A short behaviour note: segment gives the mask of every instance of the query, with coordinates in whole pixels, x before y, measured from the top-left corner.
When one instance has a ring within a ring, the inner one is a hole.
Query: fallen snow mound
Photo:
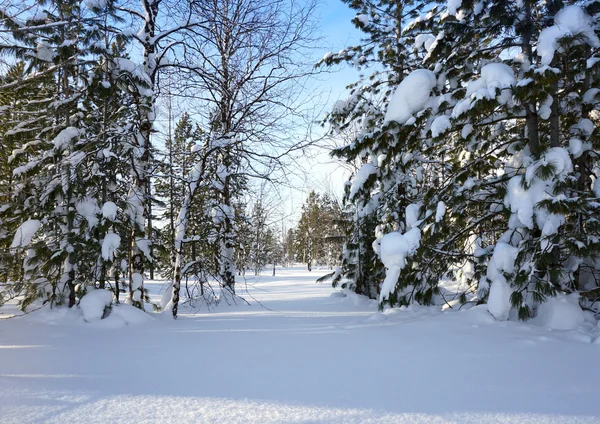
[[[120,303],[112,306],[110,317],[117,316],[123,319],[127,325],[136,324],[140,324],[145,323],[153,319],[149,314],[131,305]]]
[[[537,323],[550,329],[559,330],[572,330],[576,329],[585,322],[585,315],[579,305],[579,295],[575,293],[568,295],[560,294],[555,297],[547,299],[547,301],[540,305],[538,309]]]
[[[97,321],[101,319],[104,313],[105,307],[110,306],[113,299],[113,293],[108,290],[92,290],[85,295],[80,301],[79,306],[83,313],[85,321],[90,322]]]

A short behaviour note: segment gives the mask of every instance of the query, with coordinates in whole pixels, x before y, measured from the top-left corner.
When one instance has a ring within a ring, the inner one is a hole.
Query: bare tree
[[[193,111],[211,131],[210,142],[205,155],[212,155],[219,161],[215,181],[205,182],[204,166],[200,163],[189,184],[189,193],[182,206],[178,225],[181,239],[186,232],[187,209],[196,189],[209,182],[218,193],[218,200],[214,206],[215,223],[218,227],[219,249],[218,257],[220,282],[226,293],[235,294],[234,248],[236,236],[233,220],[235,188],[243,178],[270,178],[285,165],[285,158],[291,153],[305,148],[310,142],[305,136],[294,136],[295,126],[304,116],[300,110],[306,105],[306,78],[314,74],[311,62],[304,59],[305,50],[314,46],[312,16],[315,5],[312,1],[297,3],[293,0],[210,0],[195,4],[195,22],[203,22],[190,31],[195,36],[182,46],[184,61],[179,63],[179,75],[185,82],[185,92],[190,98]],[[172,310],[176,317],[179,298],[181,264],[176,260],[174,266]]]
[[[189,39],[189,33],[201,24],[193,18],[197,6],[194,0],[178,1],[152,0],[141,0],[141,8],[127,5],[119,7],[120,11],[129,15],[133,20],[132,24],[134,28],[141,25],[139,32],[130,35],[139,43],[143,60],[141,75],[146,82],[146,87],[140,87],[136,101],[138,119],[137,126],[138,130],[133,140],[131,159],[132,175],[133,184],[128,195],[129,208],[128,213],[133,225],[130,250],[130,298],[133,304],[140,307],[143,301],[143,279],[145,258],[152,261],[150,238],[152,228],[150,194],[150,168],[152,144],[152,135],[155,131],[155,121],[156,115],[155,106],[159,91],[159,73],[166,68],[178,66],[177,62],[170,59],[174,51]]]

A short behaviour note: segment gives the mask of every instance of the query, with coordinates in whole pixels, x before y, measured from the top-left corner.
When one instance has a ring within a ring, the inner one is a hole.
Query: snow
[[[36,49],[36,56],[39,60],[47,62],[52,62],[54,57],[54,51],[53,51],[51,46],[48,44],[42,41],[37,44]]]
[[[548,95],[545,100],[541,103],[539,108],[538,110],[538,114],[542,120],[548,120],[551,114],[551,107],[553,103],[554,99],[551,95]]]
[[[153,320],[153,317],[147,313],[131,305],[125,304],[118,304],[112,306],[111,315],[106,319],[113,319],[118,318],[124,325],[139,324],[147,323]]]
[[[349,198],[352,199],[358,192],[360,190],[371,175],[377,173],[377,168],[369,163],[364,163],[361,167],[352,181],[349,194]]]
[[[104,218],[110,221],[115,221],[117,214],[118,209],[115,203],[110,201],[104,203],[102,207],[102,214]]]
[[[569,147],[568,149],[572,156],[576,159],[580,157],[583,154],[584,150],[584,145],[581,140],[580,140],[576,138],[571,138],[569,141]]]
[[[406,77],[402,81],[396,89],[391,98],[386,111],[384,122],[396,121],[401,124],[405,124],[413,114],[423,109],[427,104],[430,98],[430,94],[433,87],[436,86],[436,77],[433,72],[425,69],[419,69],[412,72]]]
[[[134,273],[132,276],[131,281],[131,291],[135,291],[139,289],[143,286],[143,277],[142,275],[138,273]]]
[[[434,35],[430,34],[420,34],[415,37],[415,40],[414,49],[417,50],[424,46],[425,50],[429,51],[432,45],[436,38]]]
[[[587,104],[593,104],[597,103],[597,98],[599,92],[600,94],[600,88],[591,88],[585,92],[582,98],[582,103]]]
[[[116,251],[120,245],[121,239],[119,235],[115,233],[110,232],[106,234],[106,235],[102,243],[102,258],[107,261],[113,260]]]
[[[31,242],[32,238],[39,229],[42,223],[39,220],[31,219],[24,222],[18,227],[16,231],[11,245],[11,249],[23,247],[27,247]]]
[[[437,205],[435,220],[435,222],[440,222],[443,218],[446,212],[446,206],[444,202],[443,201],[439,201]]]
[[[362,25],[367,26],[370,24],[369,16],[364,14],[360,14],[355,17]]]
[[[147,259],[147,260],[152,261],[151,246],[152,243],[151,240],[143,238],[137,238],[136,241],[136,245],[142,252]]]
[[[594,122],[589,119],[583,118],[581,118],[576,127],[582,131],[587,137],[591,136],[595,128]]]
[[[432,137],[435,138],[443,134],[451,128],[451,124],[450,120],[448,116],[443,115],[435,118],[431,126]]]
[[[54,146],[55,150],[60,151],[66,148],[67,145],[71,142],[73,138],[79,137],[79,130],[74,127],[67,127],[58,134],[53,141]]]
[[[514,267],[519,249],[503,242],[498,242],[495,247],[494,251],[487,268],[487,279],[491,281],[491,285],[487,305],[488,310],[497,320],[502,321],[508,319],[511,306],[510,298],[512,290],[503,273],[510,273],[514,272]]]
[[[498,99],[500,103],[505,104],[510,100],[511,94],[509,90],[504,90],[515,85],[516,79],[513,71],[511,67],[503,63],[491,63],[482,67],[480,73],[480,78],[469,83],[467,87],[467,98],[471,97],[476,99],[483,98],[487,98],[491,99],[496,98],[496,89],[501,89],[503,92]]]
[[[98,216],[99,210],[95,199],[87,197],[78,202],[76,206],[77,213],[81,216],[87,221],[89,226],[93,228],[98,224]]]
[[[585,315],[579,305],[579,296],[576,292],[570,295],[560,294],[548,299],[538,307],[538,314],[535,320],[538,324],[554,330],[575,330],[585,322]]]
[[[447,5],[448,13],[451,15],[456,15],[458,8],[460,8],[461,4],[462,4],[462,0],[447,0]]]
[[[394,289],[399,277],[401,271],[404,267],[406,258],[415,252],[419,247],[421,235],[419,228],[412,228],[404,234],[397,232],[392,232],[385,235],[381,238],[380,258],[386,269],[386,276],[381,288],[379,299],[380,302],[388,298],[390,294]]]
[[[411,204],[406,207],[405,214],[405,219],[407,228],[411,228],[415,226],[419,220],[420,212],[422,206],[421,202],[417,204]]]
[[[143,81],[148,84],[151,82],[149,77],[142,66],[133,61],[129,59],[123,58],[116,58],[114,61],[118,71],[128,73],[137,78]],[[151,96],[151,90],[148,90],[147,94]],[[143,87],[139,87],[140,89]]]
[[[593,191],[596,197],[600,198],[600,178],[596,178],[593,183],[592,188]]]
[[[525,182],[529,185],[525,188],[523,185],[522,177],[518,174],[510,179],[507,186],[507,193],[505,197],[505,206],[511,209],[513,215],[509,223],[509,228],[517,228],[522,226],[532,229],[534,222],[534,217],[539,227],[543,227],[548,216],[544,209],[534,208],[537,203],[543,200],[551,198],[552,188],[555,181],[553,178],[547,181],[541,180],[537,175],[538,169],[542,166],[552,164],[554,171],[554,178],[560,180],[564,179],[567,175],[573,171],[573,165],[568,150],[558,147],[548,149],[539,160],[528,166],[525,175]]]
[[[249,278],[248,293],[265,305],[220,305],[211,311],[184,308],[178,321],[155,319],[148,313],[146,322],[131,326],[117,324],[120,309],[133,311],[129,305],[113,305],[109,317],[91,324],[69,320],[68,313],[82,313],[65,308],[45,309],[21,318],[0,322],[0,420],[4,423],[150,423],[186,423],[273,424],[277,423],[390,424],[457,423],[465,424],[596,423],[600,420],[597,398],[598,367],[589,366],[597,362],[598,346],[588,334],[580,331],[552,331],[535,323],[495,322],[484,305],[445,312],[432,308],[414,307],[377,311],[376,302],[314,282],[323,273],[294,269],[278,269],[276,277]],[[145,282],[156,302],[164,281]]]
[[[113,293],[108,290],[91,290],[80,299],[79,307],[83,313],[84,321],[91,322],[100,320],[104,314],[105,308],[111,305],[113,298]]]
[[[461,132],[461,136],[464,140],[465,139],[473,132],[473,128],[474,129],[472,124],[465,124]]]
[[[91,10],[97,10],[104,9],[106,6],[106,0],[84,0],[84,2],[87,8]]]
[[[28,20],[35,21],[44,21],[49,18],[46,12],[42,10],[37,10],[32,16],[28,18]]]
[[[584,36],[588,44],[594,47],[600,47],[600,41],[594,32],[591,18],[579,5],[570,5],[560,10],[554,17],[554,25],[544,28],[540,33],[537,46],[537,53],[541,58],[542,65],[550,65],[554,57],[558,44],[558,40],[565,37],[580,35]]]

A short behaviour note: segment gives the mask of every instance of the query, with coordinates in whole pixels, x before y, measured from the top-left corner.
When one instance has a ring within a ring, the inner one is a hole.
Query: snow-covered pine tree
[[[391,282],[389,302],[404,304],[415,302],[427,304],[440,301],[465,301],[467,294],[476,291],[479,279],[485,272],[485,266],[475,259],[475,252],[481,241],[496,237],[499,215],[497,206],[502,203],[504,178],[495,172],[506,155],[508,145],[513,143],[516,130],[513,123],[516,112],[509,91],[514,81],[513,71],[498,58],[501,52],[514,44],[514,36],[502,38],[511,14],[508,4],[497,2],[491,6],[491,16],[501,16],[504,21],[500,24],[479,6],[467,5],[457,13],[455,3],[432,7],[425,16],[416,19],[407,25],[406,32],[407,39],[413,41],[415,54],[421,58],[421,66],[435,70],[438,81],[436,95],[429,100],[427,119],[420,122],[418,137],[406,137],[406,147],[415,154],[408,160],[414,163],[417,183],[414,188],[422,194],[406,210],[407,225],[419,233],[419,247],[406,257],[396,283]],[[446,294],[438,288],[439,281],[450,278],[459,284],[457,293]]]
[[[105,279],[101,264],[103,233],[98,227],[100,217],[104,215],[98,204],[102,183],[107,175],[105,155],[110,153],[110,143],[114,141],[114,133],[123,138],[122,122],[115,121],[117,115],[103,115],[101,89],[109,84],[107,75],[116,71],[115,60],[109,57],[108,40],[115,36],[115,10],[111,2],[95,2],[86,9],[78,2],[61,2],[46,2],[37,7],[37,12],[24,23],[11,18],[12,10],[3,10],[3,23],[11,32],[15,45],[6,48],[27,64],[29,72],[14,86],[28,86],[48,80],[52,81],[45,100],[39,101],[31,100],[29,106],[35,105],[35,113],[4,135],[17,131],[28,135],[28,140],[22,140],[22,145],[13,152],[14,158],[26,157],[27,163],[13,169],[13,175],[20,180],[16,188],[31,188],[24,203],[28,208],[10,206],[12,219],[23,223],[15,232],[11,249],[26,251],[25,272],[22,279],[24,296],[20,306],[24,308],[38,298],[53,304],[67,303],[73,307],[80,292],[78,288],[90,283],[88,270],[103,283]],[[121,112],[126,105],[121,98],[113,103]],[[14,89],[12,85],[4,85],[3,89]],[[14,192],[15,199],[25,194]]]
[[[125,52],[128,41],[116,27],[112,26],[116,17],[106,13],[113,4],[103,4],[95,2],[93,10],[99,14],[98,26],[103,30],[103,38],[93,46],[92,52],[97,55],[98,59],[88,72],[88,81],[89,87],[83,102],[83,108],[87,113],[85,120],[85,140],[88,146],[85,166],[90,172],[85,181],[88,199],[94,199],[97,205],[97,225],[89,229],[87,235],[88,245],[96,243],[96,250],[90,249],[92,257],[86,263],[87,267],[91,267],[89,274],[84,267],[79,267],[83,275],[94,275],[98,288],[103,289],[110,284],[118,303],[120,295],[120,279],[123,274],[128,275],[127,267],[130,223],[124,214],[128,207],[126,195],[130,181],[128,177],[130,170],[129,156],[132,149],[132,139],[135,133],[135,113],[135,98],[137,94],[138,77],[129,70],[135,67]]]
[[[435,35],[424,62],[433,68],[443,83],[437,102],[439,106],[423,129],[425,136],[424,160],[439,163],[438,184],[428,186],[419,210],[417,226],[422,232],[420,247],[404,268],[392,295],[411,295],[403,301],[431,302],[438,289],[438,279],[445,277],[464,283],[456,300],[465,302],[468,294],[478,291],[479,301],[487,299],[490,312],[498,319],[507,319],[512,308],[524,320],[550,295],[579,292],[589,299],[595,299],[597,291],[598,258],[597,193],[597,135],[595,130],[598,74],[593,53],[599,45],[597,2],[582,5],[559,2],[542,3],[526,2],[515,4],[502,2],[460,3],[450,2],[418,19],[409,29],[417,38],[428,33]]]
[[[267,263],[267,259],[269,252],[269,247],[267,241],[267,232],[268,228],[267,223],[267,213],[260,199],[253,204],[250,218],[251,228],[252,230],[250,252],[250,263],[253,269],[255,275],[259,275],[260,273]]]
[[[235,252],[235,263],[238,274],[238,276],[245,276],[247,270],[251,268],[251,259],[254,234],[252,226],[252,217],[247,215],[246,208],[246,203],[241,199],[236,202],[234,206],[235,221],[237,240],[237,248]]]
[[[21,293],[23,289],[23,252],[11,248],[16,230],[22,223],[22,213],[31,206],[31,198],[35,196],[35,187],[32,179],[20,179],[14,175],[14,170],[28,163],[28,156],[35,155],[38,150],[35,142],[30,143],[33,135],[50,125],[44,109],[51,102],[54,91],[54,81],[50,75],[40,79],[32,78],[25,62],[19,61],[7,70],[0,80],[0,107],[3,111],[0,115],[0,146],[3,157],[7,158],[0,169],[0,201],[3,205],[0,209],[0,239],[2,254],[0,265],[0,278],[5,284],[0,295],[0,303]],[[21,149],[24,154],[16,155]]]
[[[337,102],[327,120],[332,125],[334,132],[348,131],[352,140],[349,144],[334,150],[333,155],[355,165],[357,170],[348,184],[344,201],[349,220],[349,236],[343,254],[341,271],[332,276],[334,286],[343,280],[356,292],[374,298],[378,298],[385,269],[373,246],[378,244],[383,233],[391,230],[406,231],[404,211],[416,194],[415,185],[419,174],[411,171],[414,155],[406,145],[425,117],[417,115],[418,122],[410,121],[411,127],[399,127],[397,121],[403,124],[423,108],[436,81],[432,73],[423,72],[413,75],[413,83],[421,84],[414,102],[405,105],[402,116],[386,116],[386,107],[395,88],[418,67],[418,57],[411,50],[404,34],[404,27],[407,21],[428,8],[430,2],[400,1],[348,1],[347,4],[358,13],[352,23],[366,34],[360,45],[345,49],[335,54],[326,54],[321,63],[329,65],[346,61],[358,67],[369,66],[374,67],[374,73],[350,86],[352,95],[345,101]],[[429,39],[420,39],[421,43],[430,44]]]

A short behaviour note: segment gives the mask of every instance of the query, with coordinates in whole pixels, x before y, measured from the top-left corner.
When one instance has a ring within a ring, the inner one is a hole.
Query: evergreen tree
[[[352,140],[349,144],[333,151],[332,155],[358,167],[347,187],[344,202],[349,223],[349,236],[344,249],[341,271],[332,276],[335,286],[343,279],[351,282],[352,289],[358,293],[374,298],[378,295],[381,281],[385,271],[382,263],[372,248],[383,232],[398,229],[404,231],[404,211],[414,195],[415,178],[408,169],[410,153],[404,144],[407,134],[398,134],[398,128],[393,124],[381,127],[389,121],[385,116],[385,109],[393,89],[413,70],[421,55],[412,52],[404,31],[406,22],[428,8],[429,2],[399,1],[383,1],[375,2],[359,0],[346,2],[358,14],[353,20],[354,25],[364,33],[365,37],[359,45],[345,49],[336,54],[327,54],[320,63],[327,65],[343,62],[348,62],[357,67],[376,65],[372,74],[351,85],[350,98],[335,104],[327,120],[331,125],[334,133],[347,132]],[[386,158],[380,163],[379,158]]]
[[[296,261],[306,263],[310,272],[315,264],[332,266],[333,262],[338,260],[341,253],[341,246],[344,234],[339,229],[340,219],[340,210],[328,195],[322,195],[312,190],[302,208],[302,214],[295,230],[291,238]]]
[[[121,71],[121,59],[114,59],[115,47],[108,42],[116,31],[112,24],[116,19],[114,6],[110,1],[90,11],[83,9],[79,2],[49,2],[42,11],[34,15],[23,25],[12,18],[9,10],[3,10],[3,22],[14,38],[14,45],[3,47],[25,61],[27,70],[23,78],[3,86],[3,90],[12,90],[16,87],[36,87],[42,84],[49,89],[41,91],[46,97],[37,101],[25,102],[24,106],[34,110],[26,113],[30,116],[3,134],[8,137],[17,130],[27,137],[20,140],[21,145],[12,154],[27,163],[12,170],[13,175],[21,181],[12,195],[15,200],[26,195],[25,209],[13,202],[5,209],[11,221],[21,223],[14,233],[11,249],[26,252],[25,271],[22,276],[24,297],[21,303],[23,308],[38,298],[53,304],[67,303],[73,306],[89,281],[90,272],[104,286],[106,265],[102,259],[102,244],[109,224],[104,222],[99,226],[100,217],[104,216],[100,207],[101,194],[116,188],[114,177],[117,172],[111,165],[111,144],[122,141],[127,131],[118,120],[125,117],[122,98],[110,105],[102,91],[117,93],[109,88]]]
[[[436,6],[404,27],[405,46],[415,45],[409,59],[400,83],[372,127],[358,126],[358,139],[336,152],[350,161],[362,156],[364,163],[347,189],[347,199],[376,198],[369,209],[372,223],[366,234],[351,229],[349,238],[364,249],[375,233],[374,253],[386,264],[386,276],[374,276],[380,302],[392,304],[487,301],[490,312],[498,319],[507,319],[512,307],[521,319],[530,317],[540,303],[553,294],[579,292],[586,299],[596,299],[598,264],[597,226],[593,214],[598,193],[596,179],[597,142],[595,130],[598,74],[593,52],[599,45],[597,3],[527,2],[516,4],[503,2],[453,3]],[[361,99],[354,98],[334,109],[332,123],[347,122],[348,110],[356,111]],[[350,277],[359,286],[360,275],[350,271],[361,268],[346,253],[343,272],[334,278]],[[455,281],[460,289],[455,293],[447,293],[438,285],[443,278]]]

